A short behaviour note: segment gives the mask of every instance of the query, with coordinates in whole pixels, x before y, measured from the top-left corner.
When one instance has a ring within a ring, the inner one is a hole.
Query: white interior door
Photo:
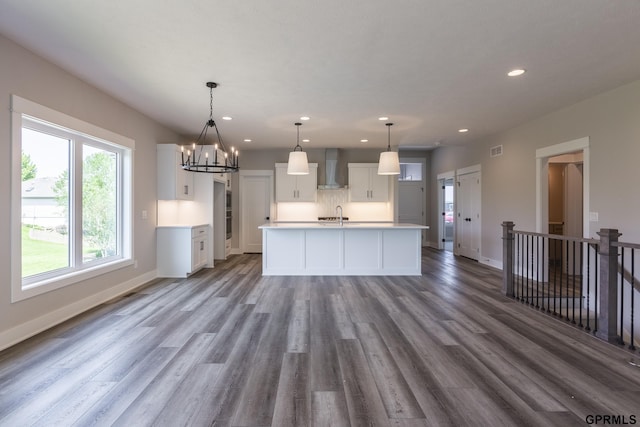
[[[457,251],[458,255],[464,256],[475,260],[479,260],[480,248],[480,203],[481,197],[480,172],[473,172],[465,174],[459,175],[457,181],[458,186],[456,194],[457,200],[456,229]]]
[[[410,223],[422,225],[426,225],[426,212],[427,212],[425,200],[425,160],[420,158],[401,158],[400,161],[401,172],[398,178],[397,195],[398,205],[398,221],[402,223]],[[422,246],[428,244],[427,234],[426,230],[422,230],[421,237]]]
[[[262,231],[257,227],[269,221],[272,195],[271,194],[273,174],[270,170],[263,174],[241,175],[240,180],[241,225],[241,247],[244,253],[262,253]]]
[[[398,183],[399,193],[399,207],[398,220],[402,223],[410,223],[424,225],[424,213],[424,189],[421,182],[407,181],[402,181]],[[424,232],[423,234],[423,244],[424,242]]]

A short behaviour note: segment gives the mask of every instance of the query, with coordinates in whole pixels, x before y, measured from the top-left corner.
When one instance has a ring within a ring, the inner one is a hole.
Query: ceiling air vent
[[[503,147],[502,145],[498,145],[490,148],[490,156],[493,157],[497,157],[502,155],[503,153]]]

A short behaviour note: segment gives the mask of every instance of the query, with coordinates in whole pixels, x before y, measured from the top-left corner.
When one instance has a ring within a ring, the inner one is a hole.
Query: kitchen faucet
[[[337,205],[336,208],[336,212],[337,214],[339,210],[339,225],[342,226],[343,226],[343,212],[342,207],[341,205]]]

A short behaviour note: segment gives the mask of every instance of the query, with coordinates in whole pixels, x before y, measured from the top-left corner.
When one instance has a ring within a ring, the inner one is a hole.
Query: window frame
[[[11,228],[11,297],[13,303],[83,281],[134,264],[133,255],[133,157],[136,141],[104,129],[12,94],[11,101],[11,138],[12,142],[11,183],[11,203],[12,207]],[[74,140],[71,144],[70,167],[70,219],[70,227],[74,228],[74,239],[70,239],[70,247],[80,243],[70,254],[76,258],[70,260],[70,267],[58,270],[54,270],[30,277],[26,281],[22,277],[22,248],[21,225],[22,202],[21,187],[21,164],[23,120],[48,129],[55,129],[56,133],[72,135]],[[117,183],[120,196],[117,203],[119,251],[118,256],[82,263],[82,242],[81,221],[75,221],[74,218],[82,218],[82,200],[80,196],[82,185],[82,152],[85,145],[117,153]]]

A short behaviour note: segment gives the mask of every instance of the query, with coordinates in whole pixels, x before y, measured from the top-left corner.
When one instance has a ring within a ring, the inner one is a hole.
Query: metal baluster
[[[555,257],[554,258],[554,271],[553,278],[554,276],[553,285],[553,315],[557,315],[556,311],[557,293],[557,272],[558,268],[555,264]],[[557,253],[558,239],[554,239],[554,256],[558,256],[557,255]]]
[[[544,291],[544,284],[549,282],[549,264],[547,260],[548,257],[545,257],[545,253],[544,250],[545,246],[544,242],[549,238],[543,236],[542,241],[542,288]],[[542,309],[544,312],[544,292],[542,295]],[[547,268],[545,269],[544,267],[546,263]],[[544,279],[547,279],[547,282],[544,281]]]
[[[517,282],[514,287],[517,293],[516,298],[518,300],[520,300],[521,296],[522,267],[521,256],[522,256],[521,251],[521,235],[516,233],[516,244],[515,244],[517,252],[517,257],[516,261],[517,265],[516,271],[517,270],[519,274],[519,278]]]
[[[540,266],[540,236],[536,236],[536,253],[537,257],[536,264],[536,286],[535,303],[535,307],[539,309],[539,288]]]
[[[595,313],[594,318],[594,327],[593,331],[594,335],[598,329],[598,287],[599,265],[599,244],[595,244],[595,269],[594,292],[595,298],[594,305],[594,309]]]
[[[584,262],[583,253],[585,243],[581,241],[580,246],[580,271],[581,275],[579,291],[579,324],[578,326],[582,328],[583,326],[582,318],[583,314],[582,315],[583,309],[583,295],[584,277],[583,272],[584,274]]]
[[[568,265],[569,259],[569,242],[567,239],[566,244],[566,249],[565,253],[566,257],[566,264],[563,269],[567,270],[565,276],[566,280],[565,301],[565,320],[569,320],[568,310],[569,308],[568,300],[569,286],[569,263]],[[562,299],[560,302],[560,315],[562,318]],[[562,280],[561,282],[561,296],[562,294]]]
[[[587,305],[586,309],[587,313],[586,325],[585,330],[590,331],[591,330],[590,323],[590,269],[591,265],[590,247],[589,243],[587,243],[587,268],[586,272],[587,280]]]
[[[624,295],[624,282],[625,260],[625,247],[620,247],[621,264],[620,275],[620,313],[619,332],[619,336],[618,338],[619,344],[624,345],[623,331]]]
[[[575,308],[576,282],[576,245],[576,241],[572,241],[572,270],[573,274],[572,289],[572,306],[571,323],[576,325],[575,318],[575,312],[576,306]]]
[[[631,248],[631,280],[630,287],[631,295],[630,318],[630,342],[629,349],[634,350],[636,349],[634,345],[634,311],[635,309],[634,304],[635,272],[635,248]]]
[[[556,256],[559,256],[556,252],[558,243],[558,239],[553,239],[553,291],[555,294],[556,288]],[[551,313],[551,284],[549,284],[549,288],[547,291],[547,313]],[[556,309],[556,302],[554,297],[553,304],[553,311],[557,310]]]
[[[532,279],[533,269],[533,249],[532,244],[533,240],[532,236],[528,235],[527,238],[527,258],[528,264],[527,279],[526,296],[528,305],[531,305],[531,299],[530,294],[532,290],[533,278]]]
[[[525,236],[521,235],[521,268],[521,279],[520,283],[521,287],[520,294],[520,301],[524,303],[524,286],[525,274],[524,270],[525,262],[524,244]]]

